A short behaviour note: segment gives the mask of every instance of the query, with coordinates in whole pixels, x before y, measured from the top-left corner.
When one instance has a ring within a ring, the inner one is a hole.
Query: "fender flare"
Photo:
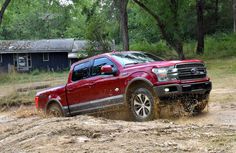
[[[142,81],[146,83],[151,87],[153,87],[152,81],[151,83],[148,79],[141,77],[137,77],[133,79],[128,83],[128,84],[125,89],[125,99],[126,101],[127,97],[128,90],[131,84],[136,81]]]

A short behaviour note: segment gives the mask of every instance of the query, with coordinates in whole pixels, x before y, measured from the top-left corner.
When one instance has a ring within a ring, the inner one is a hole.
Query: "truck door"
[[[78,107],[83,103],[89,102],[90,101],[92,97],[91,93],[92,89],[91,90],[90,72],[90,61],[86,61],[88,62],[81,63],[75,66],[74,67],[72,74],[72,82],[67,84],[67,98],[69,107],[73,107],[71,109],[72,111],[76,111],[78,108],[75,107],[78,106]]]
[[[95,99],[99,99],[102,101],[106,101],[107,98],[112,100],[115,101],[117,100],[118,101],[122,99],[123,97],[123,95],[121,95],[121,87],[120,80],[118,76],[110,75],[105,75],[101,74],[101,67],[105,65],[111,65],[113,69],[117,71],[117,66],[109,59],[105,57],[101,57],[101,58],[94,59],[94,60],[91,71],[91,76],[93,79],[92,83],[93,95]],[[104,103],[108,104],[105,102],[104,102]]]

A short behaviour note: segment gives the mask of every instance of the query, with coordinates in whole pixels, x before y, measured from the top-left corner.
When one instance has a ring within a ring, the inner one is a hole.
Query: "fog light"
[[[165,92],[169,92],[171,90],[169,88],[165,88],[164,90]]]

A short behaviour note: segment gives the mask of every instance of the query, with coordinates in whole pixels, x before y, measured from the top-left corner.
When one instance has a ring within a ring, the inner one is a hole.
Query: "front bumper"
[[[209,81],[205,82],[192,83],[186,84],[173,84],[157,86],[154,87],[154,92],[155,90],[156,94],[159,98],[166,97],[180,96],[186,94],[209,94],[212,88],[212,83]]]

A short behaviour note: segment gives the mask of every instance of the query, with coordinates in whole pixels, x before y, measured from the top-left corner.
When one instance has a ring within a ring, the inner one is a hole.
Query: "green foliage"
[[[90,44],[90,51],[91,50],[97,50],[96,47],[97,46],[101,46],[101,48],[102,52],[106,52],[111,50],[109,42],[111,41],[111,38],[109,37],[108,28],[109,28],[107,24],[105,19],[101,16],[94,16],[89,20],[88,25],[86,31],[86,38],[91,41]],[[91,48],[92,47],[93,45],[93,48]],[[99,44],[96,44],[97,43]]]
[[[68,38],[87,39],[91,41],[90,49],[92,54],[96,48],[95,41],[99,42],[103,47],[102,51],[105,52],[110,50],[108,43],[113,39],[116,41],[116,45],[120,46],[121,37],[120,33],[118,1],[112,0],[73,0],[73,4],[69,5],[61,5],[58,0],[13,0],[10,4],[5,13],[3,22],[0,28],[0,39],[39,39],[62,38]],[[224,0],[219,1],[218,18],[216,18],[215,11],[215,1],[206,1],[205,8],[205,31],[208,35],[206,39],[206,45],[204,58],[219,58],[229,56],[234,56],[235,46],[235,35],[225,35],[216,33],[227,33],[232,32],[233,27],[232,12],[232,1]],[[194,52],[195,48],[196,26],[196,12],[195,10],[196,0],[176,0],[178,9],[177,16],[174,16],[173,10],[176,10],[170,5],[172,1],[141,0],[156,13],[160,15],[161,19],[165,22],[166,27],[172,38],[181,37],[182,41],[186,42],[184,48],[189,58],[197,57]],[[129,32],[131,47],[132,50],[145,50],[154,52],[160,56],[173,58],[173,52],[163,41],[159,30],[154,19],[131,0],[128,5],[129,27]],[[178,24],[173,23],[177,20]],[[3,0],[0,3],[2,6]],[[179,30],[176,30],[177,26]]]
[[[236,57],[236,34],[219,33],[212,36],[207,36],[205,40],[205,51],[204,55],[200,56],[199,57],[199,58],[210,59],[216,59],[223,58]],[[194,52],[196,44],[195,42],[188,42],[190,43],[186,43],[184,49],[187,54],[188,57],[191,58],[196,57],[195,53]]]
[[[130,50],[143,51],[149,52],[151,53],[164,58],[167,59],[176,59],[177,57],[176,52],[175,52],[167,46],[165,42],[161,41],[160,41],[157,43],[149,43],[146,41],[141,41],[143,42],[132,43],[130,47],[132,49]]]
[[[8,8],[3,21],[2,27],[0,31],[0,39],[44,39],[55,38],[74,37],[76,38],[83,37],[84,26],[84,22],[85,18],[81,13],[81,8],[76,8],[71,5],[66,6],[59,3],[58,0],[50,0],[52,1],[44,0],[40,1],[36,0],[22,0],[20,1],[12,1]]]
[[[39,73],[41,72],[37,69],[34,70],[30,73],[34,76],[41,74]]]

